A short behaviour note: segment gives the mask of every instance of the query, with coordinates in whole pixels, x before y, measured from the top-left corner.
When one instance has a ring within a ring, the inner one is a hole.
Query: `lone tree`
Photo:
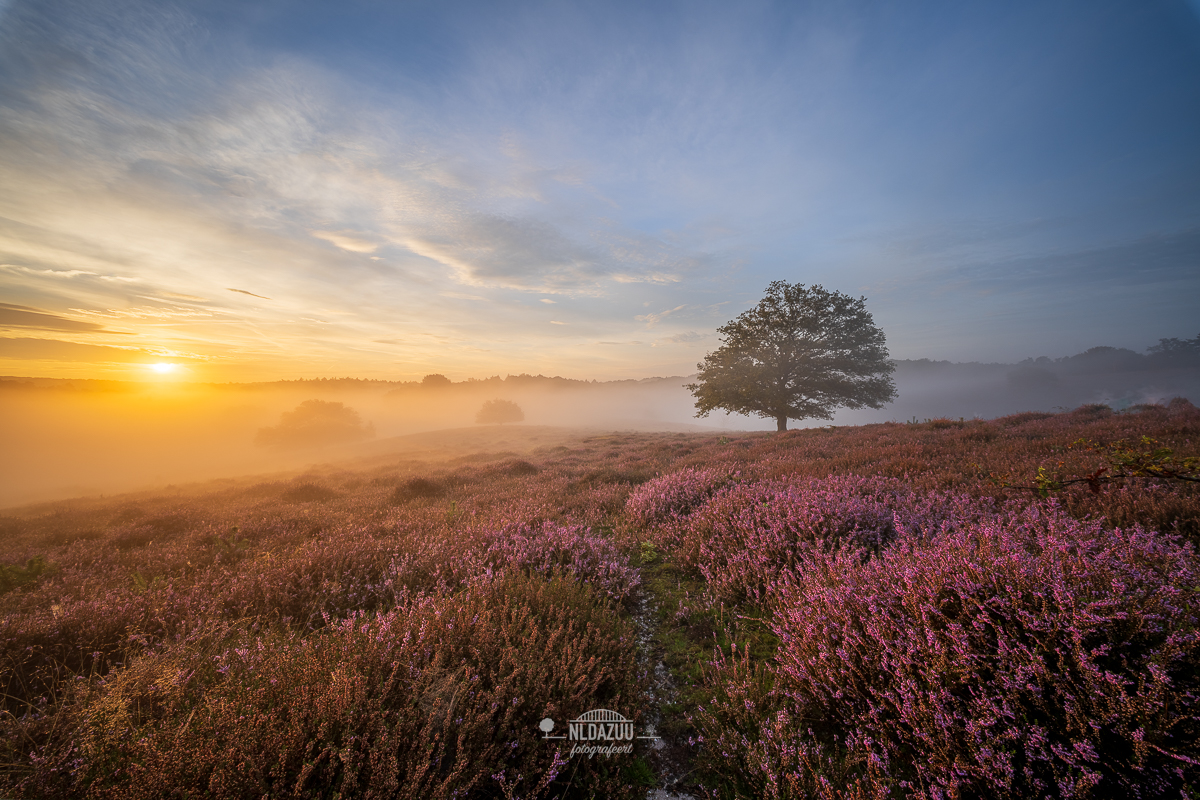
[[[725,343],[698,365],[698,381],[687,386],[696,398],[697,416],[706,416],[715,409],[776,419],[778,431],[786,431],[788,419],[830,419],[835,407],[878,408],[897,397],[884,335],[875,325],[862,300],[837,292],[828,292],[822,287],[776,281],[767,286],[766,295],[759,304],[717,330]]]
[[[524,413],[515,402],[499,399],[494,399],[484,403],[476,416],[476,424],[501,424],[509,422],[520,422],[524,420]]]

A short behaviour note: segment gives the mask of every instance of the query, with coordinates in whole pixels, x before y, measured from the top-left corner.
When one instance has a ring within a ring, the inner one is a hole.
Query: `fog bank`
[[[622,430],[774,430],[774,420],[716,413],[697,419],[686,376],[602,383],[522,375],[452,383],[444,380],[408,383],[350,379],[215,385],[0,378],[0,507],[58,498],[156,488],[184,482],[295,469],[339,459],[413,452],[412,434],[458,428],[456,453],[476,438],[480,450],[505,446],[503,431],[521,427]],[[1029,410],[1054,411],[1102,402],[1118,410],[1142,403],[1165,402],[1176,395],[1200,402],[1200,362],[1194,349],[1166,355],[1095,347],[1085,353],[1062,359],[1033,359],[1015,365],[920,361],[896,361],[897,400],[882,409],[840,410],[832,420],[793,421],[791,428],[944,418],[990,418]],[[348,434],[331,433],[294,440],[285,435],[303,405],[334,410]],[[497,399],[517,404],[525,420],[507,425],[477,425],[474,419],[485,403]],[[422,457],[437,457],[438,448],[430,446]]]

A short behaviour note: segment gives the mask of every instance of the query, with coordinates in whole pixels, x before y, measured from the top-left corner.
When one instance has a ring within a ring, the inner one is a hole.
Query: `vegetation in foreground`
[[[1176,401],[1117,414],[1098,406],[1063,414],[803,430],[777,435],[611,434],[539,451],[523,460],[485,454],[450,464],[405,463],[360,470],[318,469],[289,481],[71,502],[14,511],[0,521],[3,792],[21,797],[621,797],[679,777],[692,794],[728,797],[1019,797],[1194,796],[1200,758],[1199,567],[1200,497],[1188,466],[1200,452],[1200,410]],[[567,720],[597,707],[617,710],[641,728],[653,720],[669,746],[610,758],[571,756],[564,742],[542,739],[541,719]],[[668,669],[676,691],[646,702],[659,663]],[[636,623],[644,608],[653,608],[653,636],[638,637]],[[663,752],[684,753],[687,765],[668,764]]]

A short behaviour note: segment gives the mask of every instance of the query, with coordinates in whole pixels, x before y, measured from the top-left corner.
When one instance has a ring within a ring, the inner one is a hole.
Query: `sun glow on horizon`
[[[175,371],[178,365],[164,362],[165,363],[157,363],[148,365],[153,371],[161,375],[169,374]]]

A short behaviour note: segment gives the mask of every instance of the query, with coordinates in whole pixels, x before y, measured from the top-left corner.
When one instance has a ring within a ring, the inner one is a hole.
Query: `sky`
[[[778,2],[512,2],[0,0],[0,376],[154,378],[153,364],[176,364],[172,378],[225,382],[344,376],[414,381],[434,371],[455,379],[525,373],[603,380],[689,374],[721,342],[715,329],[757,303],[770,281],[788,280],[864,297],[895,358],[1011,362],[1105,345],[1142,350],[1165,337],[1195,337],[1200,296],[1200,0],[1007,0],[1003,2],[836,0]]]

